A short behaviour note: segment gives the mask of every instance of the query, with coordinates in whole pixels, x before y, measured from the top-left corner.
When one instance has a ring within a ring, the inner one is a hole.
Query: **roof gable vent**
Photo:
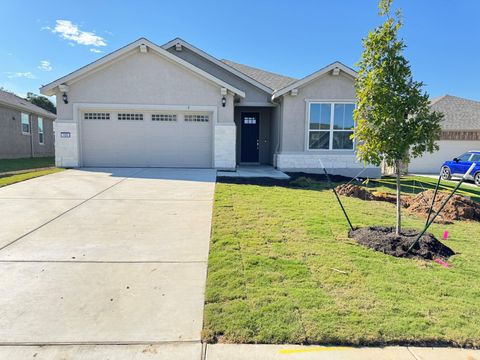
[[[332,75],[336,76],[340,74],[340,69],[339,67],[335,67],[332,71]]]
[[[182,44],[178,42],[178,43],[175,44],[175,50],[179,52],[182,51]]]

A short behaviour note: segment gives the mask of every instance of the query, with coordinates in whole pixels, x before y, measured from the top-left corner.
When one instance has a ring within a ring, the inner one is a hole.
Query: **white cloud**
[[[46,60],[42,60],[41,62],[40,60],[40,66],[39,64],[38,69],[45,71],[52,71],[53,68],[52,67],[50,62]]]
[[[6,72],[7,76],[9,79],[18,78],[22,78],[34,79],[36,78],[34,74],[30,72]]]
[[[97,35],[92,32],[81,31],[77,25],[68,20],[56,20],[56,25],[52,32],[59,34],[60,37],[66,40],[82,45],[99,47],[107,45],[105,39]]]
[[[90,48],[90,52],[97,53],[101,53],[104,52],[95,48]]]

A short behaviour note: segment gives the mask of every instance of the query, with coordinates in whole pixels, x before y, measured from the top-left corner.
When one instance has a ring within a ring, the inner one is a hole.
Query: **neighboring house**
[[[466,99],[449,95],[445,95],[431,100],[431,109],[444,113],[444,118],[441,124],[442,130],[441,140],[438,142],[440,150],[431,154],[428,153],[419,158],[413,159],[407,168],[410,173],[427,173],[438,174],[444,161],[452,159],[470,150],[480,150],[480,102]]]
[[[39,157],[54,156],[54,140],[53,125],[56,115],[39,107],[16,95],[9,92],[0,90],[0,159]]]
[[[239,164],[270,164],[282,170],[320,172],[322,164],[334,174],[356,175],[364,166],[356,160],[354,143],[349,139],[354,127],[352,113],[356,103],[354,85],[355,71],[337,61],[304,78],[299,80],[228,61],[221,61],[178,38],[160,46],[142,38],[41,88],[42,95],[57,95],[56,148],[56,165],[66,167],[89,166],[141,166],[214,168],[232,170]],[[362,174],[376,177],[380,172],[377,167],[370,167]]]

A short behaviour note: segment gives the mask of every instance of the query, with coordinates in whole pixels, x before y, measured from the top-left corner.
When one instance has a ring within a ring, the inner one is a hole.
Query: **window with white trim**
[[[127,120],[142,121],[143,119],[143,114],[139,113],[118,113],[117,115],[117,119],[120,120]]]
[[[43,119],[42,117],[38,117],[38,121],[37,119],[38,125],[38,134],[39,144],[44,144],[44,132]]]
[[[177,120],[177,118],[176,114],[152,114],[151,116],[151,120],[154,121],[163,121],[172,122]]]
[[[353,134],[355,125],[354,123],[353,114],[355,107],[355,103],[335,103],[309,102],[308,135],[308,150],[353,150],[354,146],[354,141],[349,137]]]
[[[102,112],[87,112],[89,113],[84,113],[84,120],[110,120],[110,113]]]
[[[30,134],[30,125],[29,114],[25,113],[21,113],[21,130],[23,134]]]
[[[209,120],[209,115],[191,114],[187,115],[184,115],[184,120],[190,122],[208,122]]]

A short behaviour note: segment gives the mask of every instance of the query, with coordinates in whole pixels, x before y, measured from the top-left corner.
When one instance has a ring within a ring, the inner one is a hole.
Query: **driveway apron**
[[[63,351],[87,354],[85,358],[100,358],[110,349],[117,359],[142,359],[154,350],[160,355],[175,351],[177,359],[200,357],[201,347],[200,340],[213,198],[216,174],[214,170],[141,168],[135,169],[87,169],[69,170],[16,184],[0,189],[0,346],[0,358],[15,351],[19,354],[28,354],[42,345],[51,346],[44,352],[53,358]]]

